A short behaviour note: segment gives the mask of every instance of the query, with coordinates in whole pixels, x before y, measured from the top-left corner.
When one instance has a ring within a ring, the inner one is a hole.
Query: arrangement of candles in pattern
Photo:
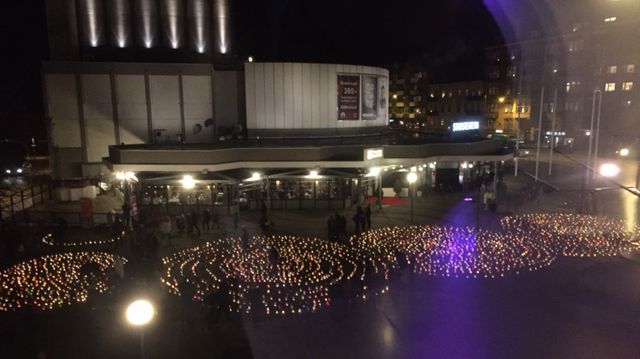
[[[489,231],[476,228],[429,225],[379,228],[352,236],[343,244],[316,238],[306,238],[285,235],[253,236],[246,245],[238,238],[221,239],[174,253],[162,259],[164,269],[160,279],[170,292],[201,302],[224,304],[223,310],[239,313],[262,313],[268,315],[282,315],[314,312],[330,305],[337,295],[364,300],[388,292],[390,276],[395,272],[403,271],[434,276],[462,278],[496,278],[538,270],[550,265],[558,256],[582,257],[611,256],[639,250],[640,227],[629,228],[624,222],[597,216],[570,214],[528,214],[501,218],[502,231]],[[104,293],[111,283],[107,273],[113,269],[116,257],[111,254],[96,252],[79,252],[50,255],[26,261],[0,272],[0,312],[27,307],[43,310],[86,301],[90,292]],[[98,240],[75,243],[75,245],[101,244]],[[49,244],[52,238],[48,236],[43,240]]]
[[[86,301],[90,293],[103,293],[108,290],[110,283],[109,273],[114,267],[116,256],[112,254],[97,252],[76,252],[48,255],[19,263],[0,272],[0,311],[10,311],[22,308],[30,308],[38,310],[47,310]]]
[[[44,235],[41,240],[45,245],[52,246],[60,245],[64,247],[77,247],[81,246],[102,245],[111,244],[121,240],[125,233],[123,232],[115,236],[111,236],[106,239],[94,239],[79,241],[63,241],[58,244],[54,239],[54,234],[50,233]]]
[[[364,285],[367,275],[376,276],[385,271],[385,264],[374,258],[367,258],[360,252],[351,250],[346,246],[316,238],[304,238],[281,235],[283,236],[252,237],[248,248],[243,248],[240,239],[228,238],[214,243],[208,243],[176,253],[163,259],[165,270],[161,280],[173,293],[179,294],[188,293],[197,301],[205,302],[223,288],[229,297],[229,311],[248,313],[257,306],[266,314],[291,314],[315,311],[330,304],[330,287],[344,281],[357,280],[362,283],[360,293],[365,299],[368,293],[374,294]],[[371,274],[366,270],[368,265],[373,266]]]
[[[624,221],[591,215],[577,214],[555,213],[551,214],[526,214],[501,218],[501,225],[505,231],[518,234],[529,233],[537,240],[553,250],[555,254],[571,257],[589,257],[614,256],[638,250],[640,242],[640,226],[628,227]]]

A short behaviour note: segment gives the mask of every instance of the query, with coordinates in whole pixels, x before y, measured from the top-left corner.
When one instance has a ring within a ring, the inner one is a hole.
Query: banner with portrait
[[[378,114],[378,77],[373,76],[364,75],[362,81],[362,120],[377,120]]]
[[[388,89],[387,78],[383,77],[378,77],[378,90],[377,94],[378,96],[378,118],[382,118],[386,120],[387,115],[388,111]]]

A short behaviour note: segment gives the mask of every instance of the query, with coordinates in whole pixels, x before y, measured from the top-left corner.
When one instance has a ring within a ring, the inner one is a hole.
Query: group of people
[[[371,203],[368,203],[366,207],[363,210],[362,206],[357,206],[355,214],[352,219],[355,225],[355,232],[358,234],[366,230],[371,228]]]
[[[347,235],[347,218],[339,213],[336,213],[330,216],[327,223],[328,227],[328,240],[344,240]],[[371,202],[364,207],[357,205],[356,212],[352,218],[355,226],[355,233],[359,234],[361,232],[371,228]]]

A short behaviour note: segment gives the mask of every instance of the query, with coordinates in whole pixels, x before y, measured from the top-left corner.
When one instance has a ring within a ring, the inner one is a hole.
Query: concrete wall
[[[115,127],[113,119],[113,111],[111,93],[110,79],[109,75],[95,75],[82,75],[82,86],[83,114],[85,123],[86,139],[86,157],[88,162],[101,162],[102,158],[108,156],[108,146],[112,144],[116,143],[115,134]]]
[[[377,119],[350,121],[338,120],[337,105],[337,74],[360,75],[372,75],[385,78],[388,84],[388,70],[380,68],[350,65],[295,63],[245,63],[246,116],[248,133],[285,133],[292,130],[321,129],[328,134],[339,133],[344,129],[383,127],[387,125],[388,85],[386,93],[386,105],[383,113],[379,113]],[[297,131],[303,135],[305,131]]]
[[[145,89],[145,79],[144,75],[118,75],[116,78],[116,86],[119,129],[120,142],[127,144],[134,144],[145,143],[149,141],[149,136],[147,116],[147,107]]]
[[[205,122],[213,117],[212,92],[213,70],[210,65],[176,64],[44,63],[43,76],[47,116],[51,118],[51,144],[54,149],[75,149],[74,156],[64,157],[60,151],[53,151],[54,155],[61,154],[60,158],[54,159],[57,177],[76,177],[94,175],[96,170],[86,171],[80,170],[93,168],[85,164],[102,162],[102,158],[107,157],[109,146],[122,143],[129,144],[178,142],[181,138],[188,142],[213,142],[213,126],[206,127]],[[232,119],[237,120],[237,98],[231,104]],[[160,138],[155,136],[156,130],[163,130]],[[81,167],[76,152],[80,153]]]
[[[239,124],[246,125],[245,119],[244,96],[244,79],[243,72],[239,71],[215,71],[215,94],[214,98],[215,104],[215,116],[217,125],[229,127],[235,124]]]

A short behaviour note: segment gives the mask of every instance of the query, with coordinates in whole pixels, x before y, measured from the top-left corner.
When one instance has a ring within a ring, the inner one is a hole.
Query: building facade
[[[536,140],[538,121],[542,122],[543,137],[549,132],[558,132],[565,135],[555,139],[557,145],[569,145],[574,141],[580,145],[586,145],[593,116],[596,123],[599,112],[601,117],[600,144],[614,148],[621,145],[637,142],[638,110],[638,72],[640,48],[635,36],[640,30],[640,3],[625,1],[567,1],[550,5],[553,16],[534,25],[523,22],[516,42],[488,49],[486,59],[487,80],[490,84],[489,94],[496,97],[523,97],[523,107],[530,105],[531,116],[523,122],[522,128],[527,140]]]

